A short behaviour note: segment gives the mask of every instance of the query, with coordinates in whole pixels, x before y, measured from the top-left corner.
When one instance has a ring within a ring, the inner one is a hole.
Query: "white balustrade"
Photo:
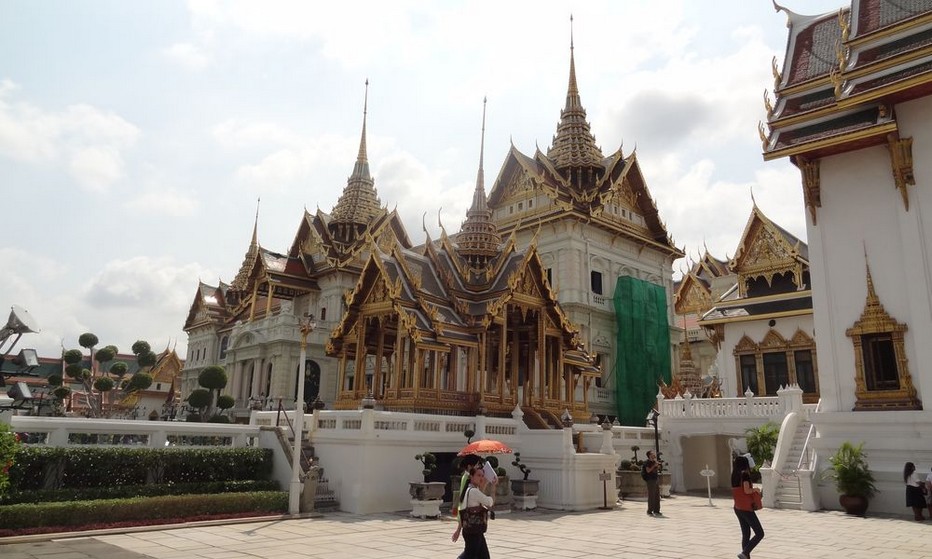
[[[169,422],[34,416],[13,416],[10,421],[14,432],[29,434],[24,438],[26,443],[56,447],[71,446],[126,446],[159,448],[169,446],[190,446],[209,447],[213,446],[236,447],[256,446],[260,428],[256,425],[231,425],[208,423]]]

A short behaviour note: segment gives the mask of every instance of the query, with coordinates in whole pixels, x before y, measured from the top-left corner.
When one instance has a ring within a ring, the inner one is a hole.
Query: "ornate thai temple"
[[[818,350],[819,412],[808,415],[814,427],[811,470],[817,471],[842,441],[862,442],[881,492],[871,501],[871,510],[902,512],[902,468],[907,460],[926,468],[932,460],[932,417],[923,410],[923,397],[932,394],[932,270],[932,234],[924,225],[924,214],[932,211],[932,192],[926,187],[932,176],[932,1],[855,0],[838,11],[816,16],[800,15],[778,6],[787,16],[789,34],[782,68],[773,60],[775,101],[766,100],[767,126],[760,125],[765,160],[787,158],[799,168],[807,214],[814,337]],[[818,483],[811,474],[800,477],[806,506],[832,505],[835,489]]]
[[[814,335],[812,323],[812,302],[807,245],[768,218],[755,204],[735,253],[727,268],[734,273],[735,283],[700,317],[699,324],[709,332],[709,337],[719,350],[718,370],[726,393],[739,395],[748,393],[774,397],[781,388],[797,384],[803,391],[805,402],[818,402],[818,384]]]
[[[231,284],[199,285],[185,327],[190,339],[183,393],[196,389],[197,373],[207,365],[220,363],[230,372],[229,392],[236,400],[238,414],[279,401],[290,408],[299,361],[298,318],[313,314],[317,324],[308,341],[305,387],[306,405],[318,399],[339,409],[372,404],[384,409],[454,414],[505,414],[522,407],[528,425],[556,425],[563,411],[586,421],[595,413],[642,426],[660,382],[670,382],[679,331],[672,318],[672,261],[684,255],[670,240],[633,153],[603,155],[592,134],[580,98],[571,39],[569,79],[566,101],[550,148],[529,158],[512,146],[487,198],[481,156],[475,196],[460,231],[413,247],[396,213],[381,205],[367,161],[365,116],[357,161],[341,197],[331,212],[305,213],[288,253],[275,253],[259,245],[256,223],[243,264]]]

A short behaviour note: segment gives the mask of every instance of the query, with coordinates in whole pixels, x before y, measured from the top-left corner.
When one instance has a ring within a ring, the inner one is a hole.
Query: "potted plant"
[[[521,461],[519,452],[515,452],[512,465],[518,468],[523,475],[523,479],[517,479],[511,480],[511,489],[514,496],[514,507],[522,510],[530,510],[536,508],[536,501],[539,490],[539,480],[529,479],[531,469]]]
[[[831,466],[825,472],[824,477],[834,480],[839,496],[839,503],[846,513],[851,515],[864,516],[866,512],[870,498],[874,496],[877,490],[874,484],[875,479],[868,465],[863,448],[863,442],[857,445],[845,441],[838,449],[834,455],[829,458]]]
[[[633,458],[629,460],[621,460],[616,471],[616,487],[618,490],[619,498],[623,499],[629,497],[647,497],[647,488],[645,483],[641,476],[641,468],[643,461],[638,459],[639,446],[632,446]]]
[[[413,509],[411,515],[422,518],[427,517],[436,517],[440,515],[439,506],[442,501],[446,484],[442,482],[432,482],[428,480],[437,467],[435,456],[429,452],[424,452],[416,455],[415,459],[421,463],[422,468],[421,472],[423,481],[409,483],[409,493],[412,498]]]

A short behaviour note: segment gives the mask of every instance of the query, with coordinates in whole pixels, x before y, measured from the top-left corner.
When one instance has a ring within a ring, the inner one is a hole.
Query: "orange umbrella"
[[[503,443],[495,440],[483,439],[471,443],[464,447],[458,454],[459,456],[463,456],[471,454],[496,454],[513,453],[512,449]]]

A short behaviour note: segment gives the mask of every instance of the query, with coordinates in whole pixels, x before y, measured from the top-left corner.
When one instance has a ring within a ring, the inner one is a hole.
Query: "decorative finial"
[[[757,206],[753,191],[753,187],[751,187],[750,190],[750,194],[752,202],[753,208],[757,210]]]
[[[257,244],[257,228],[258,222],[259,208],[261,200],[261,197],[257,197],[257,204],[254,223],[254,229],[251,242],[253,245]]]
[[[571,13],[570,17],[571,45],[571,52],[574,48],[574,44],[573,27],[573,16]]]
[[[368,86],[369,82],[368,77],[365,81],[364,108],[364,115],[360,146],[357,161],[361,163],[367,161],[366,131],[367,121]]]

